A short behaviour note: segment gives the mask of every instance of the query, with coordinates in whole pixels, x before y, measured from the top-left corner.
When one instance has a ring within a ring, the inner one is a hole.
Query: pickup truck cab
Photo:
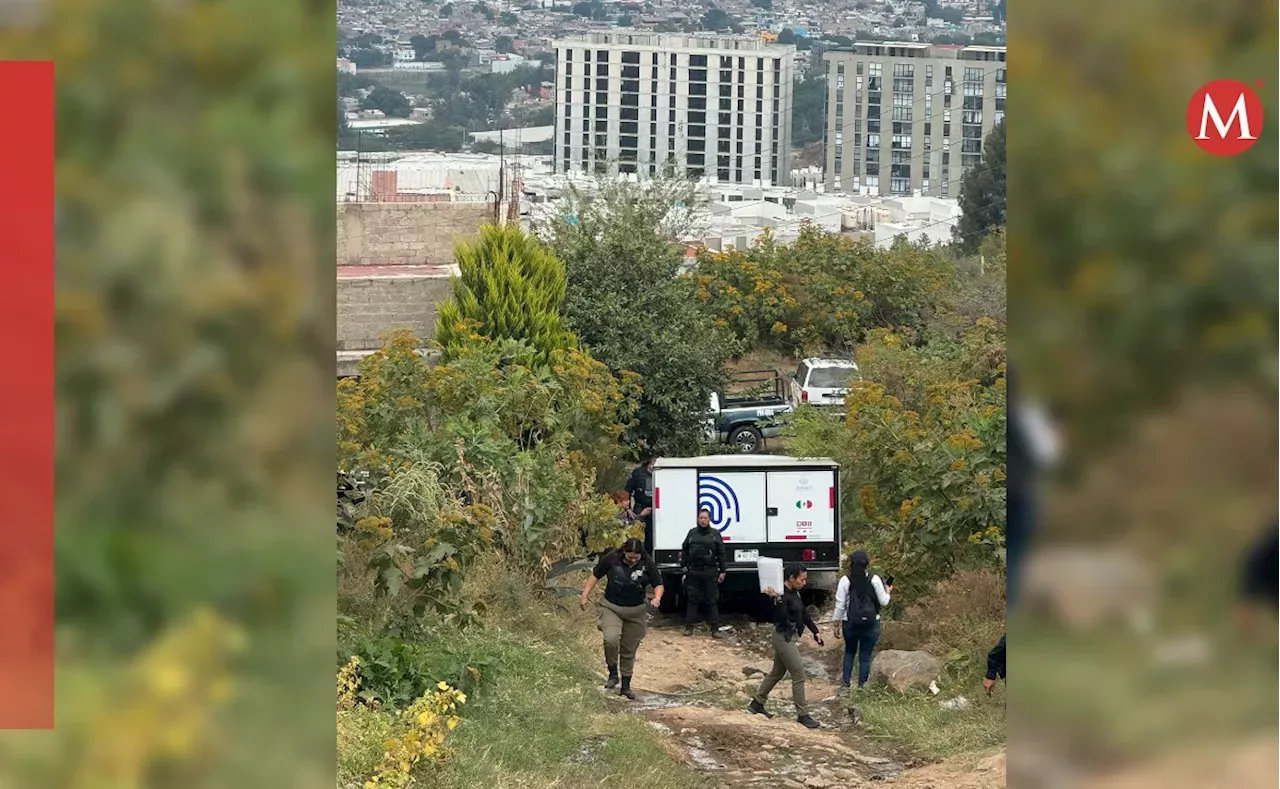
[[[746,372],[738,375],[725,391],[710,394],[704,437],[704,442],[726,444],[735,452],[741,454],[756,454],[764,445],[765,439],[776,437],[781,429],[776,417],[794,409],[786,400],[782,379],[775,370]]]

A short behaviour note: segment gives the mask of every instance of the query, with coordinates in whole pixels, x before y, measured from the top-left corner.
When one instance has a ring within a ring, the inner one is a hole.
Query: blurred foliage
[[[660,177],[650,181],[604,180],[591,194],[574,189],[561,199],[561,213],[540,225],[537,231],[567,265],[569,284],[563,313],[589,352],[620,374],[635,373],[643,389],[635,424],[627,432],[625,442],[635,450],[671,455],[696,454],[711,391],[725,383],[725,364],[736,348],[731,334],[714,325],[701,308],[690,280],[679,276],[683,259],[683,241],[697,224],[697,196],[692,184],[680,179]]]
[[[1084,456],[1126,437],[1133,417],[1171,404],[1190,386],[1233,379],[1256,387],[1262,400],[1275,404],[1277,321],[1277,166],[1276,123],[1267,123],[1257,144],[1241,157],[1210,156],[1195,145],[1185,129],[1184,114],[1193,92],[1209,80],[1232,78],[1251,84],[1263,80],[1258,90],[1270,118],[1276,118],[1276,5],[1230,0],[1224,3],[1139,1],[1134,3],[1038,4],[1020,10],[1011,24],[1010,49],[1017,51],[1017,128],[1009,143],[1010,252],[1011,320],[1018,327],[1011,350],[1023,388],[1047,398],[1063,418],[1072,445]]]
[[[564,264],[537,241],[518,227],[488,224],[482,227],[476,242],[460,241],[455,255],[460,274],[452,283],[453,297],[440,304],[435,341],[441,346],[445,362],[458,358],[468,339],[474,332],[493,339],[517,339],[526,341],[535,353],[529,362],[546,364],[555,354],[576,347],[578,339],[564,325],[559,312],[567,286]]]
[[[900,237],[888,250],[866,241],[826,232],[806,223],[794,245],[777,245],[767,233],[748,249],[715,252],[701,248],[692,277],[698,298],[720,327],[733,332],[740,339],[743,352],[767,345],[802,357],[831,352],[847,355],[852,346],[862,341],[869,329],[892,326],[921,332],[938,311],[942,294],[956,280],[956,266],[946,249],[911,243]]]
[[[332,480],[329,378],[333,375],[333,4],[316,2],[159,4],[134,0],[50,0],[37,26],[0,32],[4,58],[57,60],[57,190],[62,217],[57,262],[57,494],[58,730],[0,735],[0,775],[8,785],[58,787],[316,786],[333,776],[334,740],[327,723],[332,665],[332,543],[316,527],[329,505],[317,497]],[[240,643],[253,660],[226,658],[227,643]]]

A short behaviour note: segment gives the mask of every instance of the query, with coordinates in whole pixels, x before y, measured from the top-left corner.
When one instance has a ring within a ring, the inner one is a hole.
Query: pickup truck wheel
[[[758,452],[763,442],[763,436],[757,428],[748,426],[735,429],[729,436],[729,443],[738,454],[752,454]]]

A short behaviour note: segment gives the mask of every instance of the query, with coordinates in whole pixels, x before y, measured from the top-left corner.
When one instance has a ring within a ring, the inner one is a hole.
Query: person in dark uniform
[[[632,700],[636,698],[631,686],[636,654],[647,629],[648,608],[659,609],[664,590],[661,575],[652,557],[644,552],[641,540],[633,538],[626,541],[621,548],[602,555],[582,593],[580,607],[586,609],[591,592],[600,579],[608,578],[600,608],[598,628],[603,632],[605,658],[608,675],[605,688],[610,690],[621,685],[620,695]],[[653,599],[646,604],[646,589],[649,585],[655,589]]]
[[[807,584],[807,570],[802,564],[786,564],[783,574],[785,591],[781,595],[773,588],[765,589],[766,593],[775,599],[773,644],[774,658],[772,669],[764,678],[748,707],[749,712],[771,718],[765,707],[769,694],[779,681],[789,673],[792,681],[792,695],[798,722],[810,729],[820,728],[818,722],[809,716],[805,688],[806,670],[798,648],[805,629],[811,631],[818,646],[824,645],[817,626],[810,616],[799,592]]]
[[[655,461],[652,456],[645,456],[640,463],[632,472],[625,486],[625,491],[629,498],[631,511],[644,525],[645,535],[644,539],[647,550],[653,551],[652,525],[653,521],[653,474]]]
[[[687,602],[685,636],[692,635],[704,608],[706,619],[712,638],[721,638],[718,604],[719,598],[719,584],[724,581],[726,570],[726,551],[721,533],[711,526],[710,510],[700,509],[697,518],[697,526],[689,531],[683,543],[681,557],[685,572],[684,585]]]
[[[987,672],[983,681],[983,688],[989,697],[992,693],[998,680],[1006,680],[1006,637],[1004,633],[988,654],[987,667]]]

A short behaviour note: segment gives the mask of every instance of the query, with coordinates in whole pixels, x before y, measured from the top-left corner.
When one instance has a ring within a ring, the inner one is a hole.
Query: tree
[[[710,31],[717,31],[734,26],[734,19],[726,12],[718,7],[712,6],[702,16],[700,22],[700,29]]]
[[[375,82],[367,77],[357,74],[352,74],[341,71],[337,73],[337,89],[339,97],[356,97],[360,90],[374,87]]]
[[[451,2],[440,7],[438,11],[438,17],[442,19],[450,18],[453,14],[454,10],[454,4]]]
[[[538,229],[567,266],[568,282],[564,313],[571,327],[596,358],[618,373],[629,371],[638,375],[642,393],[636,424],[626,436],[633,445],[668,454],[696,453],[710,393],[725,382],[725,362],[733,354],[734,342],[701,311],[690,281],[679,276],[683,245],[678,242],[693,225],[696,192],[689,183],[667,178],[642,182],[602,181],[593,195],[574,190],[562,201],[562,214],[540,223]]]
[[[356,48],[349,51],[348,58],[360,69],[380,68],[390,64],[392,59],[389,53],[380,49],[364,48]]]
[[[410,43],[414,50],[415,54],[415,60],[420,61],[424,61],[428,59],[428,55],[436,51],[437,41],[436,36],[425,36],[421,34],[416,34],[410,38]]]
[[[509,53],[513,51],[513,40],[510,36],[504,35],[500,35],[496,38],[494,47],[496,52],[501,53]]]
[[[577,347],[577,338],[565,326],[560,314],[567,284],[564,263],[540,244],[538,240],[514,225],[502,227],[490,224],[482,226],[477,241],[459,243],[455,257],[461,274],[453,283],[453,298],[440,305],[436,336],[446,362],[460,357],[464,346],[477,334],[494,340],[513,339],[527,343],[533,355],[532,362],[548,363],[556,352]]]
[[[633,27],[634,21],[630,14],[623,13],[618,16],[616,22],[617,26],[624,28]]]
[[[784,28],[778,35],[777,42],[778,44],[789,45],[794,45],[797,37],[794,31],[790,28]]]
[[[989,229],[1004,226],[1006,213],[1006,159],[1005,126],[1003,118],[995,127],[984,142],[982,160],[965,174],[958,200],[962,215],[953,232],[954,239],[967,251],[976,251]]]
[[[409,101],[402,93],[378,84],[368,95],[362,105],[365,109],[380,110],[388,117],[408,117],[412,109]]]
[[[772,10],[773,6],[772,0],[751,0],[751,5],[762,10]]]
[[[514,13],[509,11],[505,11],[500,14],[499,19],[500,24],[507,28],[515,28],[519,23],[519,17]]]
[[[825,113],[826,109],[827,83],[825,77],[819,76],[795,81],[793,89],[792,144],[801,147],[823,139],[826,120]]]

